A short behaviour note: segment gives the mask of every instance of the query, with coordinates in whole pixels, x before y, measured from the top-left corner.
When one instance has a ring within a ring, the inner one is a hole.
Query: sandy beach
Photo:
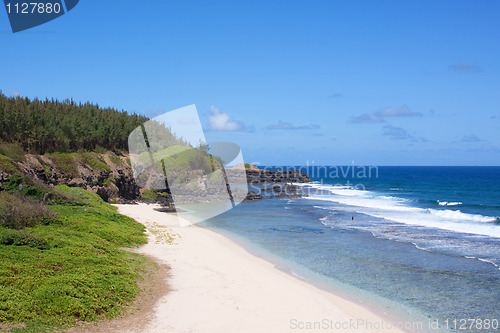
[[[230,239],[204,228],[195,226],[180,227],[176,216],[155,211],[153,205],[141,204],[137,205],[117,205],[120,213],[131,217],[146,226],[150,236],[149,243],[136,251],[149,256],[170,267],[168,280],[169,292],[158,301],[147,325],[141,328],[130,328],[130,332],[287,332],[307,331],[378,332],[382,331],[401,332],[393,324],[359,304],[320,289],[278,269],[273,264],[253,255]]]

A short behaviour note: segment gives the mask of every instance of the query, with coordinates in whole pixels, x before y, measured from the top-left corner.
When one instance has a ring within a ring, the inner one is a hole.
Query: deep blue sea
[[[438,323],[440,328],[463,332],[500,332],[500,167],[301,167],[314,181],[300,186],[310,197],[294,199],[272,199],[240,204],[235,208],[204,223],[208,227],[238,240],[251,251],[272,261],[285,270],[325,288],[348,295],[391,314],[416,321],[414,329],[419,330],[418,323],[422,323],[424,331],[429,331],[429,322]]]

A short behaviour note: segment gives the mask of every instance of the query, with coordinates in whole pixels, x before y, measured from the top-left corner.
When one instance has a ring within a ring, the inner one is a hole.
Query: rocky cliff
[[[68,154],[59,153],[40,155],[27,154],[16,160],[4,157],[4,165],[9,166],[0,169],[0,187],[2,181],[12,174],[19,174],[31,178],[33,182],[46,184],[51,187],[57,185],[65,185],[83,188],[102,197],[105,201],[114,202],[139,199],[142,193],[134,180],[131,169],[126,156],[120,156],[112,152],[100,153],[102,154],[85,152]]]
[[[246,172],[248,184],[255,185],[269,184],[284,183],[304,183],[311,182],[311,180],[307,174],[299,170],[255,170],[247,169]]]
[[[142,189],[136,184],[130,164],[130,160],[127,154],[118,155],[112,152],[95,153],[87,152],[69,154],[59,153],[40,155],[26,154],[16,159],[0,155],[0,188],[5,179],[9,176],[17,173],[30,178],[36,183],[42,183],[51,187],[59,184],[83,188],[102,197],[106,202],[127,202],[137,200],[157,202],[169,207],[171,201],[167,193]],[[245,171],[248,185],[263,185],[310,182],[308,175],[298,170],[262,170],[251,164]],[[276,197],[293,196],[298,195],[287,190],[276,193]],[[246,200],[255,200],[261,198],[254,192],[250,192]],[[233,170],[227,169],[227,177],[232,178],[232,172],[241,171],[241,165]],[[196,188],[198,192],[207,186],[199,184]],[[201,182],[208,177],[203,175],[198,178]],[[204,193],[195,193],[198,197]],[[267,195],[266,198],[274,196]]]

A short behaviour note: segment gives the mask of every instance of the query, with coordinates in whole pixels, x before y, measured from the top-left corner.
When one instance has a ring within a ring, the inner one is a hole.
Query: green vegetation
[[[3,186],[3,190],[13,193],[23,194],[32,198],[38,199],[38,200],[42,199],[45,194],[49,192],[45,186],[39,184],[36,186],[32,183],[28,177],[23,177],[19,175],[15,175],[10,177],[4,182]],[[30,198],[27,198],[28,201]]]
[[[17,169],[16,165],[14,164],[12,159],[8,157],[1,154],[0,155],[0,172],[6,172],[8,173],[16,171]]]
[[[47,178],[49,178],[51,176],[52,172],[51,168],[49,168],[51,167],[45,164],[43,162],[42,165],[44,169],[44,173]]]
[[[142,195],[143,200],[144,199],[153,200],[157,198],[158,196],[158,194],[156,190],[149,189],[145,189]]]
[[[0,143],[0,155],[3,155],[12,159],[12,160],[19,161],[23,161],[25,153],[23,149],[19,144],[15,143]]]
[[[26,328],[13,328],[11,332],[41,332],[55,326],[74,325],[79,321],[92,321],[104,318],[111,318],[119,314],[121,309],[139,293],[136,281],[147,258],[119,249],[145,243],[146,239],[143,226],[129,218],[116,213],[116,208],[102,201],[100,197],[82,189],[58,186],[51,190],[37,187],[21,177],[10,177],[0,193],[0,323],[26,323]],[[41,195],[48,204],[37,200]]]
[[[116,182],[115,178],[111,176],[104,180],[103,185],[105,186],[109,186],[110,184],[114,184]]]
[[[95,171],[111,171],[111,168],[95,153],[86,152],[82,154],[81,153],[82,160],[87,164]]]
[[[135,114],[130,115],[110,108],[103,108],[88,102],[84,104],[68,100],[61,102],[53,99],[41,101],[37,99],[32,100],[20,97],[6,97],[0,90],[0,141],[11,144],[19,144],[25,150],[32,153],[43,154],[47,152],[75,152],[81,149],[102,153],[108,150],[118,151],[127,149],[128,135],[138,126],[149,119]],[[0,146],[0,153],[9,156],[2,151]]]
[[[212,162],[211,155],[199,149],[192,149],[186,146],[176,145],[178,146],[173,146],[155,153],[153,157],[155,161],[164,161],[167,177],[175,179],[176,173],[189,170],[202,170],[204,174],[212,173]]]
[[[248,169],[252,167],[251,166],[249,163],[245,163],[244,166],[244,167]]]
[[[94,171],[90,176],[96,182],[115,165],[130,165],[130,159],[122,156],[127,147],[129,134],[149,119],[88,103],[76,103],[71,100],[32,100],[20,97],[6,97],[0,90],[0,172],[4,178],[0,182],[0,331],[6,327],[1,324],[23,324],[10,329],[11,332],[43,332],[74,325],[79,322],[115,317],[138,293],[137,280],[149,259],[120,249],[146,243],[146,237],[143,226],[124,216],[117,214],[115,208],[102,201],[100,197],[82,189],[63,186],[49,187],[17,174],[24,173],[27,166],[36,167],[41,182],[53,175],[53,179],[79,177],[78,168],[84,164]],[[198,167],[210,171],[206,153],[189,148],[187,143],[177,138],[162,124],[149,122],[147,143],[150,150],[164,158],[173,154],[172,163],[183,171]],[[142,197],[152,199],[169,195],[148,189]],[[116,179],[107,174],[103,185],[116,190]],[[163,149],[164,144],[174,148],[165,155]],[[171,237],[165,234],[165,239],[171,243]]]
[[[54,217],[54,213],[41,203],[30,198],[20,195],[13,195],[6,192],[0,192],[0,227],[15,229],[23,229],[29,227],[33,227],[40,224],[46,225],[51,223]]]
[[[60,153],[56,153],[46,154],[55,164],[60,173],[64,175],[73,176],[78,176],[77,162],[75,159],[75,153]]]
[[[164,149],[160,150],[152,154],[145,152],[138,156],[138,162],[142,162],[150,168],[147,172],[140,174],[138,179],[139,183],[146,182],[146,178],[151,174],[164,175],[164,170],[169,184],[178,186],[187,185],[186,189],[193,191],[199,188],[197,183],[190,183],[190,181],[197,180],[200,175],[206,175],[211,174],[217,169],[222,169],[222,165],[219,159],[215,158],[210,154],[202,150],[183,145],[174,145]],[[142,197],[146,199],[156,199],[156,192],[145,191]],[[153,163],[151,165],[151,158]]]
[[[120,165],[123,163],[121,158],[117,156],[113,155],[109,155],[109,158],[112,163],[119,166]]]

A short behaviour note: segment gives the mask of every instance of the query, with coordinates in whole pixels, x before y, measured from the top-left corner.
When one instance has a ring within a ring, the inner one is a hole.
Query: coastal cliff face
[[[35,182],[45,184],[51,187],[57,185],[67,185],[73,187],[81,187],[92,193],[96,193],[107,202],[123,203],[138,200],[160,203],[165,206],[169,206],[171,201],[166,193],[158,193],[154,191],[141,189],[135,181],[128,154],[118,155],[109,151],[104,153],[93,153],[89,152],[77,153],[59,153],[40,155],[26,154],[21,158],[14,159],[5,157],[0,165],[0,187],[2,187],[2,182],[9,176],[17,173],[30,178]],[[262,170],[252,165],[245,169],[248,185],[263,185],[310,182],[308,175],[298,170]],[[265,197],[256,196],[254,192],[250,192],[246,200],[257,200]],[[283,197],[287,191],[277,191],[277,197]],[[206,180],[206,176],[201,176],[198,180],[202,183]],[[205,188],[202,184],[198,184],[197,192]],[[227,176],[231,177],[232,169],[227,169]],[[197,193],[201,197],[204,193]]]
[[[57,185],[67,185],[73,187],[80,187],[97,194],[107,202],[117,202],[138,199],[141,195],[140,189],[135,183],[132,172],[127,160],[127,156],[119,156],[112,152],[100,153],[87,153],[78,153],[64,154],[60,153],[40,155],[27,154],[16,160],[10,159],[8,168],[1,169],[0,183],[9,176],[16,173],[31,178],[33,182],[46,184],[51,187]]]

